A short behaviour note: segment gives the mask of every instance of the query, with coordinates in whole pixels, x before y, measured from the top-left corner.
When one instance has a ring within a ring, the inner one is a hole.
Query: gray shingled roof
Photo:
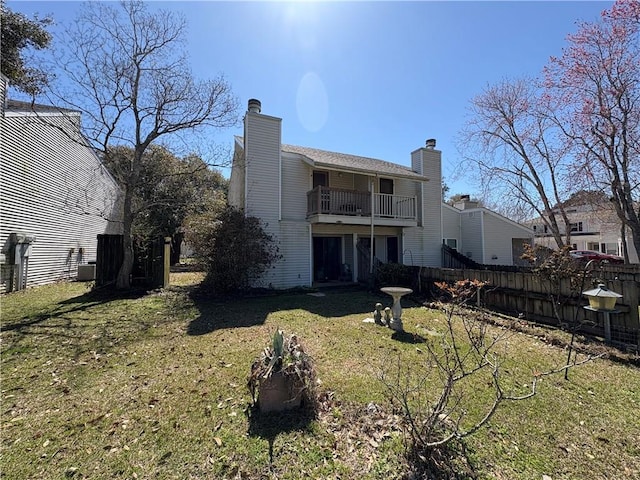
[[[9,112],[27,112],[50,113],[80,113],[77,111],[64,108],[47,105],[38,104],[30,102],[8,99],[7,101],[5,110]]]
[[[313,148],[282,144],[281,149],[283,152],[296,154],[304,156],[314,167],[334,169],[368,174],[375,173],[395,177],[407,178],[417,180],[427,180],[427,177],[421,175],[413,171],[408,167],[393,163],[377,159],[341,153],[322,150]],[[243,146],[243,138],[236,135],[236,140]]]

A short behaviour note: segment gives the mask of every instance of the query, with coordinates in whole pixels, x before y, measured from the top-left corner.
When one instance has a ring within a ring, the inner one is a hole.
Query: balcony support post
[[[374,183],[374,179],[372,176],[370,181],[371,203],[371,223],[370,246],[370,275],[373,275],[374,257],[374,243],[375,239],[374,236],[375,214],[375,209],[374,211],[375,204]]]

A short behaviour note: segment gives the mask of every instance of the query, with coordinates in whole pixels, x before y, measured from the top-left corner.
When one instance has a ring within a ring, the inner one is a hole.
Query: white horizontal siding
[[[425,266],[426,262],[422,243],[423,237],[422,227],[413,227],[411,228],[405,228],[403,234],[402,246],[403,250],[402,260],[405,265],[420,266]]]
[[[461,244],[458,250],[463,254],[480,263],[484,263],[482,227],[482,211],[461,211]]]
[[[280,143],[280,137],[281,119],[264,115],[248,112],[245,118],[245,130],[246,134],[244,143],[246,168],[246,213],[269,222],[280,219],[280,158],[281,154]]]
[[[359,191],[363,191],[369,192],[370,190],[370,177],[362,175],[355,175],[354,180],[354,190]]]
[[[355,188],[354,174],[350,173],[343,172],[329,171],[329,187],[350,190],[354,190]]]
[[[429,150],[424,148],[420,150],[422,158],[423,170],[423,174],[430,180],[424,184],[421,203],[423,214],[422,234],[423,261],[423,266],[441,266],[441,252],[442,234],[441,205],[442,201],[441,186],[441,165],[440,152],[436,150]]]
[[[230,205],[241,209],[245,209],[245,174],[244,149],[234,142],[234,153],[230,178],[229,182],[228,201]]]
[[[310,261],[311,257],[309,235],[309,225],[305,222],[283,221],[278,224],[278,233],[273,236],[278,246],[279,252],[282,257],[272,268],[268,270],[254,286],[269,287],[281,289],[310,285]]]
[[[306,219],[307,205],[307,193],[310,189],[312,172],[311,167],[298,158],[283,157],[282,162],[282,219],[302,221]]]
[[[443,204],[442,207],[442,216],[443,234],[442,232],[443,239],[456,239],[459,247],[460,245],[460,212],[451,207],[447,205]]]
[[[485,254],[484,263],[496,265],[513,265],[513,254],[512,239],[517,238],[517,239],[530,238],[525,230],[509,221],[488,213],[484,212],[484,250]]]
[[[394,182],[394,194],[396,195],[412,197],[416,196],[416,186],[417,182],[406,179],[395,179]]]
[[[441,266],[442,227],[441,208],[441,196],[440,181],[441,175],[440,152],[436,150],[419,149],[411,153],[412,169],[417,172],[427,177],[429,181],[425,183],[404,179],[395,179],[394,184],[394,192],[399,195],[417,196],[417,213],[419,226],[406,228],[402,231],[402,258],[404,263],[408,265],[425,266]]]
[[[283,221],[281,224],[281,232],[280,236],[283,259],[280,265],[280,277],[279,281],[281,288],[289,288],[302,285],[310,285],[311,272],[310,271],[311,253],[310,249],[309,226],[307,222],[287,222]]]
[[[369,237],[371,232],[370,226],[360,225],[347,225],[325,224],[313,224],[313,235],[325,235],[340,236],[350,234],[356,234],[360,237]],[[394,235],[398,235],[400,230],[398,227],[376,226],[374,230],[375,235],[383,235],[387,236]]]
[[[350,266],[351,272],[355,272],[355,258],[357,254],[354,247],[354,234],[343,234],[343,250],[342,248],[343,255],[342,262]]]
[[[114,181],[90,149],[80,143],[82,139],[75,134],[73,124],[62,116],[47,116],[46,121],[56,125],[48,125],[34,116],[18,116],[14,114],[1,119],[0,163],[1,167],[0,186],[2,197],[0,224],[0,245],[6,250],[10,233],[24,233],[37,238],[31,249],[27,282],[28,287],[76,277],[77,265],[96,258],[97,234],[116,233],[120,228],[120,224],[110,222],[118,219],[115,205],[118,189]],[[6,279],[3,275],[1,289],[6,288]],[[74,137],[69,138],[61,129]]]

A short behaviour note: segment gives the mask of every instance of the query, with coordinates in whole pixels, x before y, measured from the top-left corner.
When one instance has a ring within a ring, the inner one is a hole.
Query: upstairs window
[[[583,230],[583,222],[575,222],[577,223],[572,223],[570,224],[571,232],[582,232]]]
[[[393,194],[394,192],[394,186],[393,179],[384,178],[380,178],[379,185],[379,192],[383,194]]]
[[[329,185],[329,178],[328,172],[322,171],[313,171],[313,188],[320,186],[328,187]]]

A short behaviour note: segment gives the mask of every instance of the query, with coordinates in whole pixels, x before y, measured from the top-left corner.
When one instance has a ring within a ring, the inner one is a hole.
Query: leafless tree
[[[497,410],[509,402],[522,401],[536,396],[540,379],[591,361],[596,357],[590,356],[574,357],[563,364],[543,369],[538,366],[518,365],[506,349],[507,340],[515,331],[508,328],[491,330],[488,326],[486,314],[468,309],[464,305],[476,298],[477,290],[486,284],[476,280],[463,280],[451,285],[444,283],[435,284],[452,300],[445,306],[444,321],[441,327],[429,333],[431,338],[420,344],[426,358],[419,369],[414,363],[403,365],[399,358],[397,365],[389,364],[380,375],[388,397],[402,419],[410,454],[416,455],[428,468],[447,445],[470,436],[489,423]]]
[[[570,243],[571,227],[566,213],[562,206],[567,150],[557,137],[558,130],[542,109],[541,92],[534,79],[520,79],[512,81],[505,80],[493,86],[489,86],[471,102],[471,116],[462,134],[460,147],[464,154],[465,160],[474,163],[478,168],[483,189],[487,194],[487,198],[498,199],[511,211],[528,212],[529,217],[538,216],[544,222],[559,248]]]
[[[135,190],[142,179],[143,155],[152,144],[173,139],[179,134],[201,132],[207,127],[215,129],[236,125],[238,103],[223,75],[208,81],[196,81],[191,73],[184,49],[186,22],[179,13],[153,9],[140,1],[126,1],[117,5],[99,2],[85,4],[74,23],[66,30],[65,46],[61,48],[55,62],[57,76],[63,87],[53,87],[50,94],[55,103],[82,112],[84,131],[94,147],[106,155],[117,146],[129,147],[132,153],[126,169],[121,174],[123,192],[122,213],[124,244],[124,259],[117,278],[117,288],[129,288],[133,261],[132,227],[136,211],[132,204]]]

